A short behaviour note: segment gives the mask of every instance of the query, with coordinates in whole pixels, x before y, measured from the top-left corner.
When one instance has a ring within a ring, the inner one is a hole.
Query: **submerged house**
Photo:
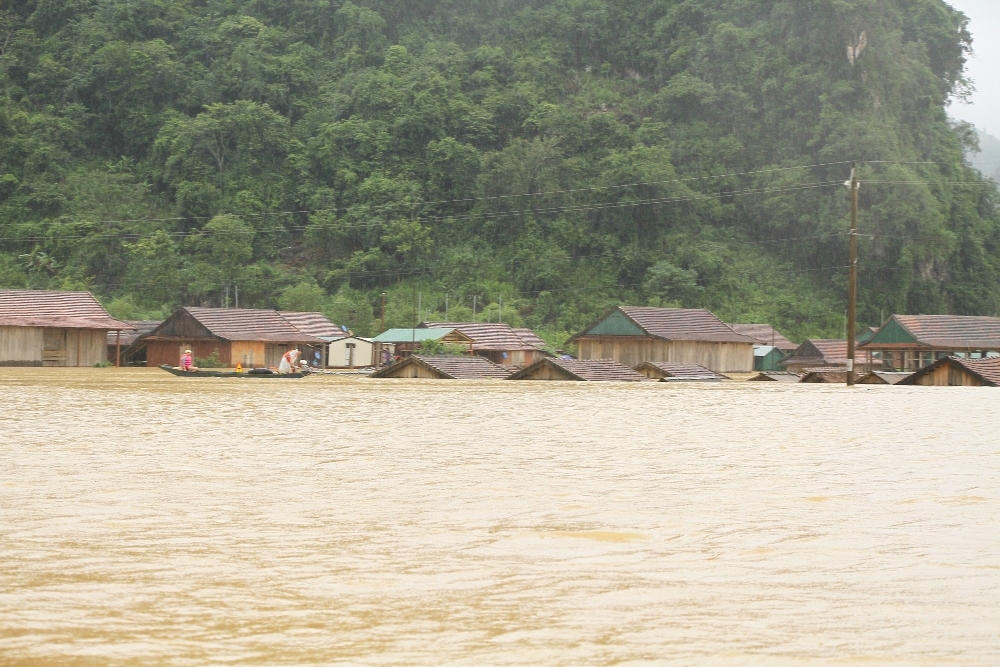
[[[0,290],[0,366],[42,366],[77,367],[90,366],[108,360],[108,331],[131,331],[129,324],[113,319],[90,292],[72,292],[29,290]]]
[[[881,385],[896,385],[911,375],[910,373],[902,372],[876,371],[874,370],[857,379],[856,384]]]
[[[634,369],[639,373],[650,379],[668,382],[699,381],[721,381],[730,380],[727,376],[696,364],[664,362],[645,362]]]
[[[988,317],[939,315],[892,315],[889,320],[872,335],[870,339],[858,348],[880,356],[882,369],[890,371],[913,372],[929,366],[946,357],[955,356],[973,359],[1000,356],[1000,318]]]
[[[578,344],[578,355],[581,360],[602,359],[613,359],[631,368],[648,361],[694,363],[718,372],[752,372],[754,362],[753,349],[757,342],[755,338],[737,333],[708,310],[619,306],[569,341]]]
[[[472,341],[469,337],[452,327],[437,328],[390,329],[371,339],[375,345],[376,359],[380,359],[384,350],[388,350],[394,357],[407,357],[430,345],[447,345],[456,349],[462,348],[467,353],[472,353],[473,348]]]
[[[797,373],[787,372],[765,371],[747,380],[753,382],[770,382],[797,383],[801,381],[802,375]]]
[[[382,368],[370,376],[371,378],[446,379],[479,380],[477,379],[506,379],[510,374],[510,370],[495,364],[484,357],[464,355],[410,355],[389,366]]]
[[[318,338],[330,344],[334,341],[350,336],[346,329],[334,323],[322,313],[305,311],[279,311],[280,315],[301,332]],[[326,367],[331,364],[331,360],[336,361],[337,357],[332,355],[328,344],[320,347],[310,346],[307,354],[303,350],[303,357],[312,367]],[[362,365],[368,365],[367,361]]]
[[[230,368],[241,364],[244,368],[265,367],[277,367],[283,354],[294,347],[301,350],[303,359],[309,360],[316,350],[322,350],[326,343],[323,339],[303,332],[294,326],[277,311],[264,310],[182,307],[150,333],[145,339],[148,366],[167,365],[176,366],[183,351],[190,348],[196,358],[207,358],[217,353],[221,363]]]
[[[484,357],[499,365],[528,366],[549,355],[542,349],[543,341],[529,329],[515,329],[505,323],[453,323],[423,322],[419,328],[453,329],[468,337],[471,341],[473,354]]]
[[[785,354],[782,350],[775,346],[767,345],[759,345],[754,347],[754,371],[776,371],[781,369],[781,363],[785,358]]]
[[[514,380],[582,381],[601,382],[613,381],[640,382],[650,380],[638,372],[611,359],[574,360],[546,358],[512,375],[507,379]]]
[[[755,339],[760,346],[771,346],[776,348],[786,355],[793,352],[798,346],[790,341],[782,334],[769,324],[730,324],[729,326],[738,334],[745,335]]]
[[[163,322],[159,320],[126,320],[125,323],[133,329],[126,331],[109,331],[107,336],[108,360],[120,359],[120,366],[144,366],[146,362],[146,353],[145,338]]]
[[[832,340],[810,339],[802,343],[792,354],[781,361],[780,366],[791,372],[801,372],[807,369],[835,367],[846,369],[848,359],[847,340]]]
[[[913,373],[897,384],[904,385],[935,386],[1000,387],[1000,357],[980,358],[976,359],[953,357],[945,357],[932,364]]]

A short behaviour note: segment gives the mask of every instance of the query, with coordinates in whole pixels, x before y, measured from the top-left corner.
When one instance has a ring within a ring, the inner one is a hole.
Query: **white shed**
[[[375,345],[371,339],[354,336],[347,336],[330,341],[328,347],[327,368],[354,368],[367,367],[376,365],[375,354]]]

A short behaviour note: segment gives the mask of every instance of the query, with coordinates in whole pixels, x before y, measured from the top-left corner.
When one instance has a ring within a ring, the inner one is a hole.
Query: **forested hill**
[[[949,124],[945,106],[968,89],[962,69],[969,46],[965,17],[940,0],[7,0],[0,15],[0,285],[93,289],[122,317],[155,315],[179,304],[224,305],[239,290],[241,307],[322,308],[362,333],[376,328],[382,293],[387,293],[388,325],[408,325],[418,297],[424,319],[439,319],[447,297],[450,319],[469,317],[475,296],[479,319],[496,319],[501,298],[505,322],[526,323],[557,339],[616,303],[707,306],[728,320],[770,321],[794,336],[843,334],[850,160],[861,163],[861,323],[876,324],[882,312],[996,313],[1000,308],[1000,224],[996,192],[962,161],[976,133]]]

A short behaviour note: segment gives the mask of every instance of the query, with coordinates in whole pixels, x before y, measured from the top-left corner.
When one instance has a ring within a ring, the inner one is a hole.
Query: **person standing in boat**
[[[293,349],[288,351],[283,355],[278,369],[281,374],[296,372],[296,362],[300,354],[299,349]]]
[[[193,359],[192,352],[190,349],[186,349],[180,358],[180,369],[187,371],[191,371],[193,367]]]

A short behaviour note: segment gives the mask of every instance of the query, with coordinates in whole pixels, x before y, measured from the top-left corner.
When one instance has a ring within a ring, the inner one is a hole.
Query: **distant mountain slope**
[[[980,148],[980,152],[976,153],[971,153],[969,157],[970,163],[986,176],[991,177],[1000,183],[1000,139],[979,128],[978,133]]]

